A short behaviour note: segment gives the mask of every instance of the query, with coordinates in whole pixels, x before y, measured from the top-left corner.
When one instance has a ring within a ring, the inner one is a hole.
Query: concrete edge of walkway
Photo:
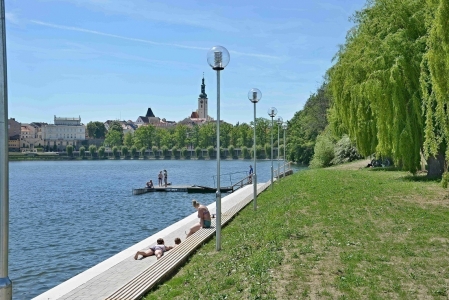
[[[138,251],[146,248],[151,245],[154,245],[159,237],[164,237],[180,228],[187,228],[186,226],[193,221],[197,219],[197,212],[194,212],[183,219],[167,227],[160,231],[116,254],[109,258],[63,282],[47,291],[32,299],[34,300],[51,299],[57,299],[65,295],[80,286],[84,284],[93,278],[132,256]],[[241,188],[233,193],[222,198],[222,203],[237,197],[243,192],[244,188]],[[271,182],[269,182],[257,184],[257,194],[259,194],[270,186]],[[216,203],[214,202],[207,206],[211,213],[216,213]],[[252,185],[245,188],[253,188]]]

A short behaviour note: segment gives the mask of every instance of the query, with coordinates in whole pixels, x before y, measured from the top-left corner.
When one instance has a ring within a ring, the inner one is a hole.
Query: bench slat
[[[212,228],[202,228],[179,245],[173,249],[167,252],[157,261],[105,299],[108,300],[124,300],[139,299],[147,293],[163,279],[168,276],[187,260],[190,254],[194,252],[198,248],[207,240],[215,234],[215,218],[212,222]],[[241,201],[222,214],[222,226],[227,224],[238,212],[251,202],[253,198],[252,195],[246,197]],[[266,184],[261,188],[261,192],[270,185]]]

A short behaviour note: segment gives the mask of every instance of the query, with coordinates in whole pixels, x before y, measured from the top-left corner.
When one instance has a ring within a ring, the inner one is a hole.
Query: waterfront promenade
[[[158,238],[162,237],[167,245],[174,245],[174,238],[179,237],[184,243],[185,239],[185,231],[198,222],[197,213],[195,212],[185,218],[140,242],[111,257],[91,268],[62,283],[46,292],[32,299],[104,299],[129,282],[135,277],[143,272],[158,260],[153,256],[140,260],[134,260],[134,256],[137,251],[142,249],[146,249],[150,246],[155,244]],[[232,208],[240,204],[242,208],[253,199],[253,185],[248,185],[235,192],[222,198],[222,214],[224,214]],[[258,194],[267,188],[271,183],[269,182],[262,184],[258,184]],[[216,212],[215,202],[207,206],[212,213]],[[166,255],[170,255],[168,251]]]

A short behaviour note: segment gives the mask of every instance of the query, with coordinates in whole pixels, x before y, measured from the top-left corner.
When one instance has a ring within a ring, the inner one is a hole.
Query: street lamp
[[[278,145],[277,152],[278,156],[277,154],[278,165],[278,169],[277,176],[279,180],[280,178],[280,174],[279,176],[280,169],[280,165],[279,158],[280,160],[279,145],[279,136],[280,126],[283,122],[283,118],[279,116],[276,121],[277,121],[278,127]]]
[[[256,103],[258,103],[262,97],[262,94],[260,90],[256,88],[252,88],[248,93],[248,98],[254,105],[254,146],[253,144],[254,150],[254,167],[252,176],[253,186],[253,202],[254,210],[258,209],[257,208],[257,204],[256,200],[257,196],[257,185],[256,164]]]
[[[273,190],[273,119],[276,115],[277,114],[277,110],[275,107],[271,107],[268,111],[268,115],[270,116],[272,120],[271,121],[271,190]]]
[[[285,160],[286,146],[286,142],[285,135],[287,127],[287,123],[284,123],[282,126],[284,133],[283,139],[284,143],[284,147],[283,164],[283,171],[284,169],[283,177],[285,177]]]
[[[230,59],[229,51],[228,53],[227,49],[221,46],[215,46],[210,49],[207,55],[207,62],[217,74],[217,143],[216,147],[217,151],[217,180],[216,203],[216,249],[217,251],[221,250],[221,200],[220,177],[220,71],[224,69],[228,64]]]

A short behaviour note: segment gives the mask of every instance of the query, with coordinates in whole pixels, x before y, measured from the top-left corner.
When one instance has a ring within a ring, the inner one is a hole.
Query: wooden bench
[[[169,276],[181,266],[193,252],[214,235],[215,231],[215,218],[212,222],[212,227],[207,229],[203,228],[188,238],[175,248],[167,252],[158,260],[141,273],[135,277],[129,282],[121,287],[105,299],[108,300],[124,300],[139,299],[149,292],[155,286],[164,279]],[[248,196],[225,212],[222,212],[222,226],[227,224],[237,213],[252,201],[253,195]],[[260,190],[260,192],[266,189],[270,184],[265,184]]]

